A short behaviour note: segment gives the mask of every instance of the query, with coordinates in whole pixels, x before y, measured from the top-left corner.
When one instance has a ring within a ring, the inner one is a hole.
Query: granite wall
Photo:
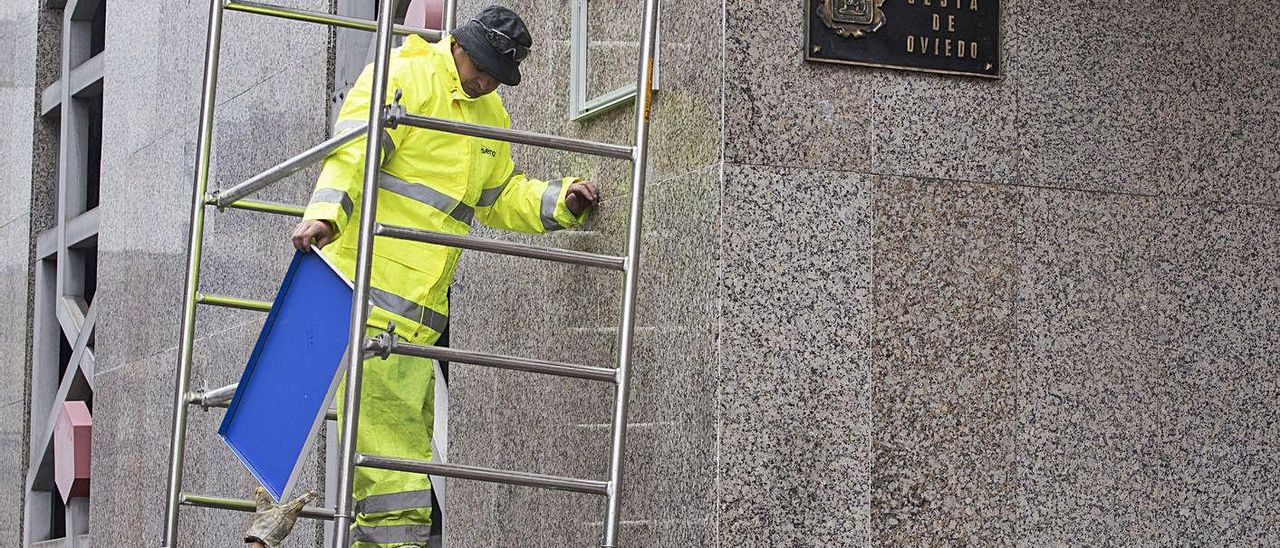
[[[1003,2],[1003,78],[997,81],[805,63],[802,58],[804,2],[763,3],[732,1],[665,5],[661,93],[655,103],[657,183],[650,187],[646,228],[642,322],[623,535],[628,546],[1131,545],[1204,544],[1262,545],[1280,542],[1276,431],[1280,406],[1274,374],[1280,213],[1280,99],[1271,83],[1280,73],[1273,36],[1280,21],[1263,1],[1231,5],[1019,0]],[[603,275],[472,254],[463,261],[453,299],[456,346],[606,364],[614,351],[616,281]],[[458,367],[454,381],[453,461],[600,478],[609,393],[597,387]],[[602,507],[590,498],[465,484],[456,487],[462,546],[578,546],[596,540]],[[629,143],[629,111],[580,124],[564,121],[569,3],[515,2],[542,41],[523,85],[504,94],[517,126]],[[575,249],[621,252],[626,172],[532,149],[516,151],[533,172],[588,173],[604,184],[609,198],[587,229],[542,240]],[[599,8],[614,21],[631,21],[622,2]],[[618,70],[606,51],[594,71]],[[635,38],[613,28],[613,44]]]
[[[27,411],[25,382],[29,351],[28,328],[31,226],[45,221],[37,215],[33,220],[31,202],[35,115],[37,110],[36,29],[40,22],[35,3],[7,2],[0,6],[0,123],[8,135],[0,140],[0,225],[0,316],[7,319],[0,323],[0,377],[7,379],[0,393],[0,497],[9,502],[0,511],[0,544],[14,546],[21,545],[23,496],[26,479]]]
[[[636,364],[627,467],[623,538],[634,546],[705,546],[714,542],[716,431],[712,407],[716,388],[718,240],[721,192],[720,135],[722,55],[717,47],[702,47],[703,22],[720,20],[719,4],[700,2],[665,3],[662,24],[662,96],[653,103],[650,182],[648,186],[636,340]],[[462,260],[453,294],[451,342],[455,347],[610,367],[616,360],[622,278],[620,274],[468,252]],[[609,385],[456,365],[451,373],[450,459],[455,462],[596,479],[606,478],[613,393]],[[449,534],[454,546],[598,546],[604,514],[603,498],[456,481],[451,484]],[[616,143],[634,142],[634,107],[625,107],[584,123],[568,122],[570,2],[529,1],[506,2],[526,19],[534,37],[534,52],[522,66],[523,84],[502,92],[515,127]],[[630,163],[516,146],[512,155],[519,166],[538,178],[578,175],[599,183],[606,198],[584,228],[540,237],[512,235],[481,228],[481,235],[610,254],[624,254],[630,194]],[[641,1],[590,2],[591,69],[588,87],[594,95],[635,80]],[[460,18],[464,21],[489,2],[461,1]]]
[[[1280,97],[1268,83],[1280,71],[1273,35],[1280,20],[1266,3],[1202,4],[1022,1],[1003,3],[1004,78],[996,81],[804,64],[800,58],[802,4],[726,3],[725,168],[723,211],[745,221],[725,226],[720,397],[719,545],[769,546],[954,545],[1266,545],[1278,542],[1277,474],[1275,348],[1280,170]],[[758,314],[736,312],[760,287],[773,289],[784,329],[735,338]],[[764,355],[779,355],[770,375],[742,365],[735,353],[763,340]],[[786,206],[800,230],[773,219]],[[760,241],[735,253],[736,239]]]
[[[105,107],[101,217],[99,298],[103,307],[98,324],[91,532],[95,546],[159,546],[163,537],[164,499],[192,187],[208,2],[155,2],[148,0],[109,0],[107,20]],[[331,69],[331,30],[318,26],[231,12],[225,13],[210,189],[235,184],[327,137],[327,106]],[[265,300],[272,298],[292,254],[288,236],[295,219],[245,212],[208,210],[201,289],[207,293]],[[198,311],[193,388],[222,386],[237,381],[264,318],[260,313],[202,307]],[[223,412],[195,410],[191,412],[186,464],[186,490],[196,493],[249,499],[254,483],[215,433]],[[185,508],[181,514],[182,546],[224,547],[236,544],[249,519],[245,513]],[[317,173],[312,169],[260,194],[261,199],[304,204]],[[323,530],[318,522],[303,519],[290,544],[297,546],[319,545]],[[320,10],[331,9],[328,0],[292,0],[279,4]],[[319,485],[323,470],[313,461],[303,487]]]
[[[1280,345],[1280,111],[1277,18],[1263,1],[1207,4],[1005,1],[1002,80],[995,81],[804,63],[801,54],[804,3],[695,0],[664,5],[660,95],[655,99],[623,525],[624,546],[1265,545],[1280,543],[1277,350]],[[96,387],[92,536],[102,546],[156,545],[160,534],[206,4],[111,0],[108,12]],[[227,13],[216,132],[215,181],[231,185],[324,137],[333,35],[308,25]],[[453,291],[454,347],[608,366],[616,353],[619,275],[468,252]],[[596,479],[605,476],[612,392],[593,383],[455,365],[452,374],[451,461]],[[36,30],[57,24],[27,2],[0,6],[0,99],[7,128],[34,139],[5,139],[0,147],[0,193],[22,199],[0,201],[0,312],[27,317],[31,235],[48,226],[48,129],[30,115],[51,74],[36,52]],[[598,544],[604,503],[592,497],[457,481],[450,484],[452,546],[559,547]],[[583,123],[567,122],[569,1],[510,0],[529,22],[537,41],[521,86],[502,92],[518,128],[624,143],[632,140],[632,110],[622,109]],[[288,259],[288,219],[238,212],[210,213],[203,290],[263,300],[272,294]],[[601,183],[607,199],[585,228],[538,238],[477,229],[481,235],[604,253],[622,253],[627,220],[629,164],[516,146],[517,163],[536,176],[583,175]],[[200,310],[195,383],[216,387],[235,380],[262,319],[257,313]],[[592,92],[632,79],[639,3],[592,0]],[[213,434],[221,412],[193,412],[187,472],[192,491],[243,498],[252,483]],[[0,488],[18,501],[25,472],[25,395],[12,382],[0,398]],[[189,546],[229,546],[248,520],[243,514],[184,509],[183,534]],[[29,325],[0,325],[0,373],[26,376]],[[300,174],[262,197],[298,204],[306,195],[315,171]],[[18,544],[21,503],[0,512],[0,543]],[[321,527],[306,520],[290,545],[320,545]],[[289,0],[284,4],[329,10],[327,0]],[[465,0],[463,20],[488,2]]]

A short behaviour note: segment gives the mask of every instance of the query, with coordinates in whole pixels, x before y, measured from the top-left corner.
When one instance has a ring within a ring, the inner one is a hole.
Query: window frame
[[[571,0],[570,56],[569,97],[569,120],[576,122],[585,122],[633,102],[638,92],[638,82],[625,85],[595,97],[587,97],[587,76],[589,72],[588,46],[589,42],[588,8],[589,0]],[[659,22],[658,31],[655,36],[655,45],[653,77],[653,89],[657,92],[660,88],[661,16],[661,1],[656,16]]]

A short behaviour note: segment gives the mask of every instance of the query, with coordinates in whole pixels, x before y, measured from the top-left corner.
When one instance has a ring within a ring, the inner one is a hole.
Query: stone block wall
[[[158,545],[162,541],[167,467],[192,190],[208,8],[208,2],[171,3],[134,0],[111,0],[108,6],[104,133],[109,137],[103,151],[99,297],[104,308],[98,324],[91,535],[96,546]],[[210,190],[235,184],[327,138],[332,31],[326,27],[226,11],[224,17]],[[207,217],[201,290],[208,293],[263,300],[271,300],[293,253],[287,238],[296,219],[234,210],[222,213],[209,209]],[[237,381],[265,316],[261,313],[201,307],[197,314],[193,388],[215,388]],[[192,493],[250,499],[254,481],[216,434],[223,411],[191,410],[184,486]],[[180,518],[183,546],[228,546],[236,544],[250,518],[244,513],[184,507]],[[318,171],[311,168],[254,197],[295,204],[305,203]],[[324,533],[320,522],[302,520],[290,543],[299,546],[319,546]],[[322,485],[321,455],[313,455],[302,488]],[[326,0],[295,0],[280,4],[315,10],[332,9]]]
[[[1278,143],[1275,46],[1264,43],[1279,21],[1261,1],[1232,6],[1012,1],[1003,4],[1003,78],[995,81],[803,62],[803,1],[733,2],[665,5],[661,93],[655,103],[655,140],[687,144],[654,150],[658,166],[702,145],[705,131],[723,147],[703,157],[711,180],[660,203],[667,177],[651,187],[646,233],[646,267],[693,274],[642,286],[641,299],[658,312],[653,328],[701,322],[711,346],[668,336],[640,356],[629,462],[624,537],[631,546],[1085,545],[1112,542],[1140,545],[1217,542],[1258,545],[1276,542],[1274,423],[1279,412],[1271,366],[1277,304]],[[561,359],[609,360],[615,286],[602,275],[470,255],[454,293],[455,342]],[[602,444],[577,444],[580,430],[602,429],[609,394],[595,387],[459,368],[454,386],[454,459],[595,477],[604,473]],[[463,545],[590,545],[603,508],[588,498],[461,485],[462,503],[479,514],[464,518]],[[628,111],[579,125],[564,121],[568,3],[516,3],[553,55],[534,55],[528,83],[504,95],[517,126],[628,142]],[[549,159],[564,171],[593,171],[612,193],[586,233],[554,235],[550,243],[591,250],[621,251],[621,171]],[[645,402],[693,419],[655,429]],[[519,150],[531,162],[560,156]],[[611,21],[631,23],[620,2]],[[589,326],[605,341],[578,334]]]
[[[0,9],[0,107],[0,127],[5,128],[6,136],[0,140],[0,287],[0,315],[6,320],[0,323],[0,376],[6,380],[0,394],[0,497],[9,502],[0,513],[0,544],[14,546],[21,545],[24,487],[26,483],[27,407],[25,383],[29,349],[27,312],[30,306],[30,258],[32,225],[46,222],[42,217],[32,215],[32,160],[36,130],[34,119],[38,108],[37,84],[48,84],[37,77],[36,26],[50,23],[40,18],[34,3],[5,3]]]
[[[791,307],[786,339],[765,347],[791,356],[791,375],[813,375],[807,390],[825,390],[827,398],[796,398],[789,385],[755,374],[734,375],[728,335],[721,354],[720,545],[857,546],[921,545],[1270,544],[1276,540],[1273,467],[1280,454],[1271,429],[1279,412],[1268,354],[1280,336],[1274,328],[1278,176],[1276,93],[1258,79],[1276,75],[1275,46],[1248,42],[1273,32],[1278,19],[1263,2],[1245,2],[1219,13],[1219,6],[1023,1],[1003,3],[1004,78],[996,81],[804,64],[800,59],[802,4],[726,3],[725,213],[766,220],[780,200],[731,200],[735,170],[798,193],[830,198],[821,208],[795,208],[815,241],[786,252],[787,232],[764,220],[783,257],[746,270],[748,280],[783,269],[782,295],[805,295],[820,287],[825,296]],[[754,468],[737,469],[728,456],[745,451],[766,457]],[[739,297],[723,293],[726,332],[747,322],[730,313]],[[789,430],[762,426],[754,417],[787,413]],[[747,380],[770,398],[740,397],[728,389]],[[723,288],[738,286],[726,243]],[[849,234],[868,251],[860,254],[833,244]],[[801,447],[800,458],[758,447]],[[835,363],[830,381],[810,364]],[[796,432],[822,431],[813,448]],[[750,512],[761,495],[775,512]],[[733,420],[732,410],[752,408],[751,420]],[[740,441],[730,435],[741,423],[751,433]],[[864,276],[809,275],[826,269]],[[1189,21],[1214,21],[1211,33]],[[726,224],[725,243],[740,236]]]
[[[662,95],[653,104],[651,160],[647,190],[635,355],[636,364],[627,467],[623,538],[653,546],[703,546],[713,542],[715,441],[714,400],[717,343],[717,240],[720,227],[720,109],[721,51],[700,44],[706,33],[703,22],[719,19],[719,8],[703,1],[665,4],[662,22]],[[468,252],[461,262],[453,296],[451,344],[456,347],[609,367],[616,363],[622,282],[621,274]],[[613,390],[607,385],[455,365],[451,373],[451,461],[596,479],[607,477]],[[600,543],[604,513],[603,498],[454,481],[450,486],[450,534],[455,546],[585,546]],[[634,141],[634,106],[624,107],[583,123],[568,121],[570,2],[507,2],[527,20],[534,38],[534,52],[524,64],[522,85],[502,91],[515,127],[615,143]],[[503,234],[482,227],[477,234],[615,255],[624,254],[630,196],[630,163],[517,146],[512,151],[517,165],[535,177],[581,176],[599,183],[605,198],[600,208],[584,228],[540,237]],[[589,20],[592,42],[589,88],[595,95],[635,80],[642,2],[592,2]],[[462,22],[489,3],[460,2]]]
[[[693,1],[663,6],[660,90],[654,108],[623,525],[624,547],[1192,544],[1267,545],[1280,542],[1277,349],[1280,336],[1280,98],[1271,83],[1280,77],[1274,36],[1280,21],[1264,2],[1199,3],[1009,0],[1003,3],[1003,78],[995,81],[803,62],[803,2]],[[105,546],[155,545],[159,540],[207,4],[111,0],[108,15],[95,401],[93,543]],[[227,13],[213,186],[233,184],[324,138],[334,35],[316,26]],[[615,360],[621,280],[617,274],[468,252],[453,290],[453,347],[604,366]],[[452,371],[451,461],[590,478],[605,477],[612,392],[602,385],[458,365]],[[31,237],[48,225],[49,127],[30,115],[57,69],[36,31],[58,23],[26,3],[10,2],[0,13],[0,96],[14,138],[0,145],[0,193],[23,199],[0,201],[0,310],[21,319],[29,308]],[[568,547],[598,545],[604,502],[587,496],[457,481],[450,484],[452,546]],[[517,128],[630,144],[633,110],[624,108],[583,123],[567,121],[570,1],[510,0],[531,26],[536,43],[521,86],[502,92]],[[210,213],[202,289],[240,297],[269,299],[287,263],[289,219],[240,212]],[[605,253],[624,252],[630,164],[515,146],[516,163],[535,177],[585,176],[602,185],[606,201],[583,229],[536,238],[477,228],[478,235]],[[200,310],[195,383],[216,387],[235,380],[263,319],[256,313]],[[631,80],[640,3],[592,0],[592,91]],[[221,412],[192,413],[187,485],[195,492],[243,498],[252,484],[214,434]],[[17,502],[0,514],[0,538],[20,542],[27,395],[12,383],[0,397],[0,487]],[[227,546],[248,521],[244,514],[185,509],[182,533],[191,546]],[[0,370],[18,379],[29,369],[29,325],[0,325]],[[264,194],[265,199],[302,203],[316,174],[313,169]],[[323,528],[307,520],[290,544],[319,546]],[[331,1],[291,0],[284,4],[327,11]],[[462,21],[489,3],[465,0]],[[318,486],[322,473],[316,461],[307,475]]]

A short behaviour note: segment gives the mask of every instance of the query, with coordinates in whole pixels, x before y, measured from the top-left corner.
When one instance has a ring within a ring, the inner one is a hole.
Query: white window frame
[[[595,97],[587,97],[588,53],[589,36],[588,27],[588,0],[572,0],[570,52],[569,119],[576,122],[583,122],[630,103],[635,99],[638,87],[636,83],[629,84]],[[655,39],[653,86],[655,91],[659,89],[660,76],[661,24]],[[661,21],[661,2],[659,2],[658,21]],[[642,21],[633,21],[638,28],[642,25]]]

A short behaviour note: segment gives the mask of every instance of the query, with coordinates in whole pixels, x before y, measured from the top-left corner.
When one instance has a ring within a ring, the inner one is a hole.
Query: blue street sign
[[[219,434],[248,469],[278,502],[286,498],[292,490],[300,463],[315,434],[323,423],[341,374],[344,355],[348,345],[352,287],[318,252],[298,253],[293,259],[219,430]]]

